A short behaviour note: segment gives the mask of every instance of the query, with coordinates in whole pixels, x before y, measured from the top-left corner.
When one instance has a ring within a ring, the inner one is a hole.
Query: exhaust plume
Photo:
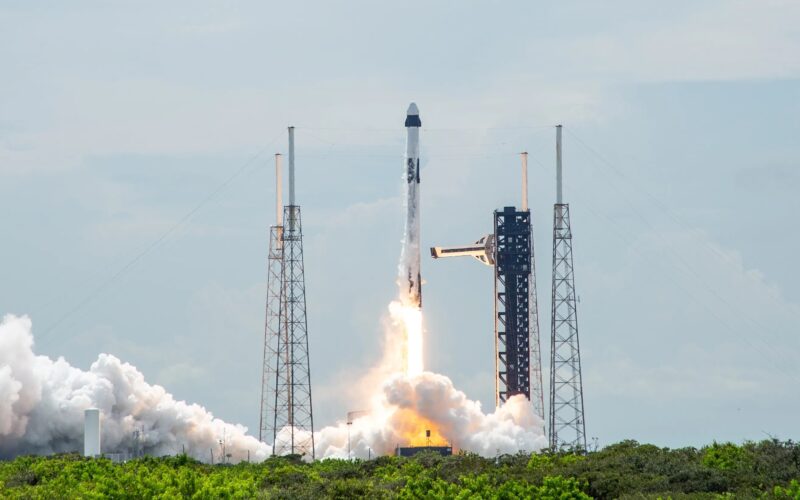
[[[392,454],[396,446],[452,445],[454,449],[473,452],[485,456],[494,456],[498,453],[535,452],[547,446],[543,420],[535,414],[532,404],[522,395],[514,396],[492,413],[484,413],[480,402],[471,400],[461,391],[456,388],[447,376],[426,371],[411,375],[406,369],[410,349],[407,340],[406,309],[400,300],[390,303],[388,319],[385,324],[384,356],[380,362],[363,377],[360,385],[362,397],[358,407],[366,410],[348,426],[346,421],[321,429],[315,437],[317,457],[348,458],[348,437],[351,457],[365,458],[369,456]],[[430,441],[426,437],[425,430],[431,430]]]
[[[34,353],[30,318],[6,315],[0,323],[0,458],[7,458],[22,454],[46,454],[81,450],[83,443],[83,414],[86,407],[101,409],[103,453],[127,452],[134,447],[133,431],[143,431],[139,444],[146,454],[158,456],[179,454],[185,447],[187,455],[209,462],[212,448],[216,462],[222,460],[223,446],[232,463],[247,459],[249,450],[250,460],[259,461],[271,455],[271,447],[248,435],[245,427],[224,422],[199,405],[178,401],[161,386],[149,384],[135,367],[109,354],[100,354],[87,372],[74,367],[61,357],[55,360]]]
[[[0,459],[25,454],[47,454],[80,450],[83,442],[83,411],[93,406],[101,410],[103,453],[126,452],[134,447],[133,431],[144,431],[140,444],[145,454],[158,456],[178,454],[184,447],[188,455],[207,462],[213,449],[216,462],[222,457],[221,439],[232,462],[244,460],[261,461],[272,453],[271,447],[248,435],[245,426],[223,422],[200,405],[175,400],[162,386],[149,384],[135,367],[109,354],[100,354],[87,372],[76,368],[61,357],[55,360],[34,353],[30,318],[6,315],[0,323]],[[386,353],[383,360],[364,379],[364,404],[368,410],[348,426],[344,421],[321,429],[315,437],[318,458],[347,458],[349,426],[351,458],[392,454],[395,446],[426,445],[425,430],[432,430],[430,445],[452,444],[455,448],[490,456],[521,451],[536,451],[548,445],[542,432],[543,423],[523,396],[514,396],[492,413],[484,414],[480,403],[469,399],[444,375],[426,372],[411,376],[405,373],[403,349],[399,349],[405,326],[397,317],[387,324]],[[384,381],[377,388],[374,380]]]
[[[424,430],[432,430],[430,444],[435,446],[452,445],[454,449],[470,451],[485,456],[494,456],[498,453],[534,452],[546,447],[547,443],[542,431],[543,421],[535,414],[529,401],[522,395],[514,396],[492,413],[483,414],[480,403],[467,398],[463,392],[456,389],[448,377],[429,372],[412,377],[400,374],[385,382],[369,413],[354,420],[349,428],[351,457],[365,458],[378,455],[392,454],[396,446],[421,446],[428,445]],[[316,437],[318,457],[348,458],[348,427],[344,421],[337,425],[323,428]]]

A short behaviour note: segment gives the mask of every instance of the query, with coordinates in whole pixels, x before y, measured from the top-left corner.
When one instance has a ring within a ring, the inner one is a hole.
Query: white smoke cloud
[[[21,454],[47,454],[56,452],[83,451],[83,413],[86,408],[95,407],[101,410],[103,453],[126,452],[132,448],[134,431],[143,430],[142,444],[146,453],[156,456],[179,453],[184,449],[189,456],[208,461],[212,450],[218,461],[222,451],[220,440],[224,440],[225,451],[235,463],[244,459],[262,460],[271,454],[271,448],[248,434],[246,427],[223,422],[201,406],[176,400],[161,386],[148,384],[136,368],[109,354],[100,354],[87,372],[74,367],[62,358],[55,360],[34,353],[31,319],[7,314],[0,323],[0,457],[11,457]]]
[[[492,413],[484,414],[480,403],[469,399],[463,392],[456,389],[448,377],[429,372],[414,376],[396,375],[383,384],[381,393],[375,398],[369,413],[353,420],[349,430],[351,456],[365,458],[371,455],[392,453],[396,446],[408,446],[413,439],[415,445],[424,444],[424,429],[429,428],[436,430],[440,440],[433,439],[431,445],[451,444],[454,448],[474,452],[484,456],[494,456],[498,453],[515,453],[519,451],[537,452],[548,445],[543,432],[543,421],[535,414],[529,401],[522,395],[514,396]],[[324,428],[315,435],[317,457],[331,457],[346,458],[348,454],[348,427],[344,421],[337,425]]]
[[[44,454],[83,450],[83,411],[93,406],[101,410],[103,453],[128,452],[134,445],[133,431],[143,430],[144,453],[159,456],[182,452],[209,462],[212,448],[217,462],[222,452],[220,441],[224,439],[226,452],[234,463],[245,459],[259,461],[271,455],[271,447],[248,435],[246,427],[223,422],[200,405],[178,401],[161,386],[149,384],[135,367],[109,354],[100,354],[87,372],[76,368],[62,358],[54,360],[34,353],[31,319],[7,314],[0,323],[0,457],[7,458],[22,454]],[[361,388],[365,411],[348,426],[344,421],[315,432],[316,458],[346,458],[348,454],[348,433],[352,458],[391,454],[396,446],[425,444],[424,429],[433,429],[432,445],[449,445],[486,456],[523,450],[533,452],[546,446],[542,420],[534,414],[532,406],[523,396],[515,396],[491,413],[483,414],[480,403],[469,399],[444,375],[426,372],[413,376],[404,375],[399,324],[388,325],[386,355],[364,378]],[[286,428],[280,432],[285,435],[290,431]]]
[[[385,333],[383,356],[355,387],[365,412],[353,420],[350,426],[343,422],[322,429],[315,436],[315,456],[346,458],[348,454],[348,432],[350,443],[350,457],[366,458],[378,454],[391,454],[396,446],[428,444],[424,433],[427,428],[433,431],[432,445],[450,444],[455,448],[493,457],[498,453],[535,452],[547,446],[542,419],[535,414],[532,404],[522,395],[515,396],[491,413],[484,413],[479,402],[468,399],[465,393],[455,388],[451,380],[443,375],[425,371],[416,375],[408,375],[406,369],[407,344],[405,339],[407,326],[401,301],[390,303],[384,323]]]

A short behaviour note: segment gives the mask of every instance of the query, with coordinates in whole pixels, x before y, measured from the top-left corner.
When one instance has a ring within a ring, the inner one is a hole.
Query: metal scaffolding
[[[494,212],[495,257],[495,297],[496,405],[500,405],[515,394],[524,394],[532,403],[537,413],[543,417],[543,397],[541,383],[541,363],[539,355],[538,321],[532,248],[531,218],[529,210],[518,211],[512,206]],[[531,366],[531,353],[535,355]],[[532,388],[530,376],[534,377]]]

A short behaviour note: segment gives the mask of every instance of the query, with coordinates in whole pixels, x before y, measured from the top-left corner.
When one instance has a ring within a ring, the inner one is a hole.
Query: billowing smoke
[[[148,384],[136,368],[109,354],[100,354],[87,372],[75,368],[62,358],[54,360],[34,353],[30,318],[6,315],[0,323],[0,457],[7,458],[22,454],[44,454],[83,450],[83,411],[93,406],[101,410],[103,452],[130,452],[135,446],[134,431],[142,431],[139,443],[146,454],[161,456],[184,452],[203,461],[210,461],[212,450],[218,462],[223,452],[222,439],[230,461],[237,462],[249,458],[258,462],[271,454],[271,447],[246,434],[246,427],[223,422],[200,405],[178,401],[161,386]],[[541,419],[535,415],[529,402],[523,396],[516,396],[491,413],[483,414],[480,403],[469,399],[445,376],[428,372],[413,376],[404,374],[402,350],[396,349],[399,324],[391,321],[388,325],[386,357],[363,379],[365,411],[355,416],[349,426],[344,421],[316,432],[316,457],[348,457],[348,433],[352,458],[392,453],[396,446],[428,444],[424,430],[432,430],[430,444],[452,446],[487,456],[524,450],[535,451],[546,446]]]
[[[272,452],[269,446],[246,434],[246,427],[222,422],[201,406],[176,400],[161,386],[148,384],[136,368],[109,354],[101,354],[88,371],[78,370],[62,358],[56,360],[34,354],[30,318],[6,315],[0,324],[0,457],[82,450],[83,410],[93,407],[101,409],[103,452],[127,452],[135,447],[134,432],[141,431],[140,445],[145,453],[157,456],[175,454],[184,450],[191,456],[209,462],[212,451],[219,461],[224,449],[234,463],[249,457],[253,461],[263,460]],[[491,413],[484,413],[479,402],[468,399],[446,376],[429,372],[411,373],[406,369],[409,351],[407,342],[408,310],[398,301],[389,306],[383,358],[363,377],[359,392],[363,411],[354,414],[349,426],[345,421],[320,429],[315,436],[317,458],[365,457],[392,453],[396,446],[421,445],[449,445],[486,456],[521,451],[537,451],[547,446],[542,422],[525,396],[515,396]]]
[[[140,431],[138,444],[146,454],[159,456],[184,452],[201,460],[209,461],[212,449],[216,460],[220,460],[223,448],[233,462],[245,459],[262,460],[271,453],[271,448],[248,435],[244,426],[225,423],[201,406],[176,400],[161,386],[148,384],[136,368],[109,354],[100,354],[87,372],[75,368],[62,358],[55,360],[34,353],[30,318],[6,315],[0,323],[0,457],[10,457],[22,454],[47,454],[56,452],[83,451],[83,413],[86,408],[100,408],[102,425],[102,448],[105,453],[130,452],[135,446],[134,431]]]
[[[465,393],[455,388],[451,380],[443,375],[424,371],[418,374],[409,374],[406,368],[407,345],[406,338],[407,321],[406,310],[399,301],[390,304],[385,328],[384,358],[363,377],[360,387],[362,410],[351,421],[351,426],[344,422],[320,430],[315,437],[317,457],[348,457],[348,438],[351,457],[367,458],[370,454],[391,454],[396,446],[445,445],[487,456],[494,456],[498,453],[515,453],[522,450],[530,452],[537,451],[547,446],[544,430],[544,422],[536,415],[530,402],[523,395],[515,396],[491,413],[483,413],[480,402],[468,399]],[[432,431],[429,440],[426,431]]]
[[[469,400],[463,392],[456,389],[449,378],[439,374],[424,372],[416,376],[397,375],[386,382],[369,413],[354,419],[349,427],[345,422],[322,429],[316,437],[317,456],[346,458],[348,454],[348,432],[352,457],[366,458],[371,455],[392,453],[396,446],[421,445],[451,445],[456,449],[466,450],[486,456],[494,456],[498,453],[515,453],[519,451],[537,451],[547,446],[543,431],[543,422],[534,412],[531,404],[523,395],[514,396],[492,413],[484,414],[479,402]],[[425,430],[433,431],[430,440],[426,439]]]

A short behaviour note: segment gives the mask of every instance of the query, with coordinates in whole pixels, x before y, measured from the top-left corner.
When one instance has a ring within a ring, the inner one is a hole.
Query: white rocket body
[[[415,103],[411,103],[408,109],[405,124],[407,131],[407,137],[405,161],[406,201],[407,215],[405,225],[405,244],[400,273],[401,289],[405,305],[415,306],[421,308],[422,303],[421,290],[420,247],[420,206],[419,202],[420,186],[420,175],[419,132],[421,125],[418,108]]]

